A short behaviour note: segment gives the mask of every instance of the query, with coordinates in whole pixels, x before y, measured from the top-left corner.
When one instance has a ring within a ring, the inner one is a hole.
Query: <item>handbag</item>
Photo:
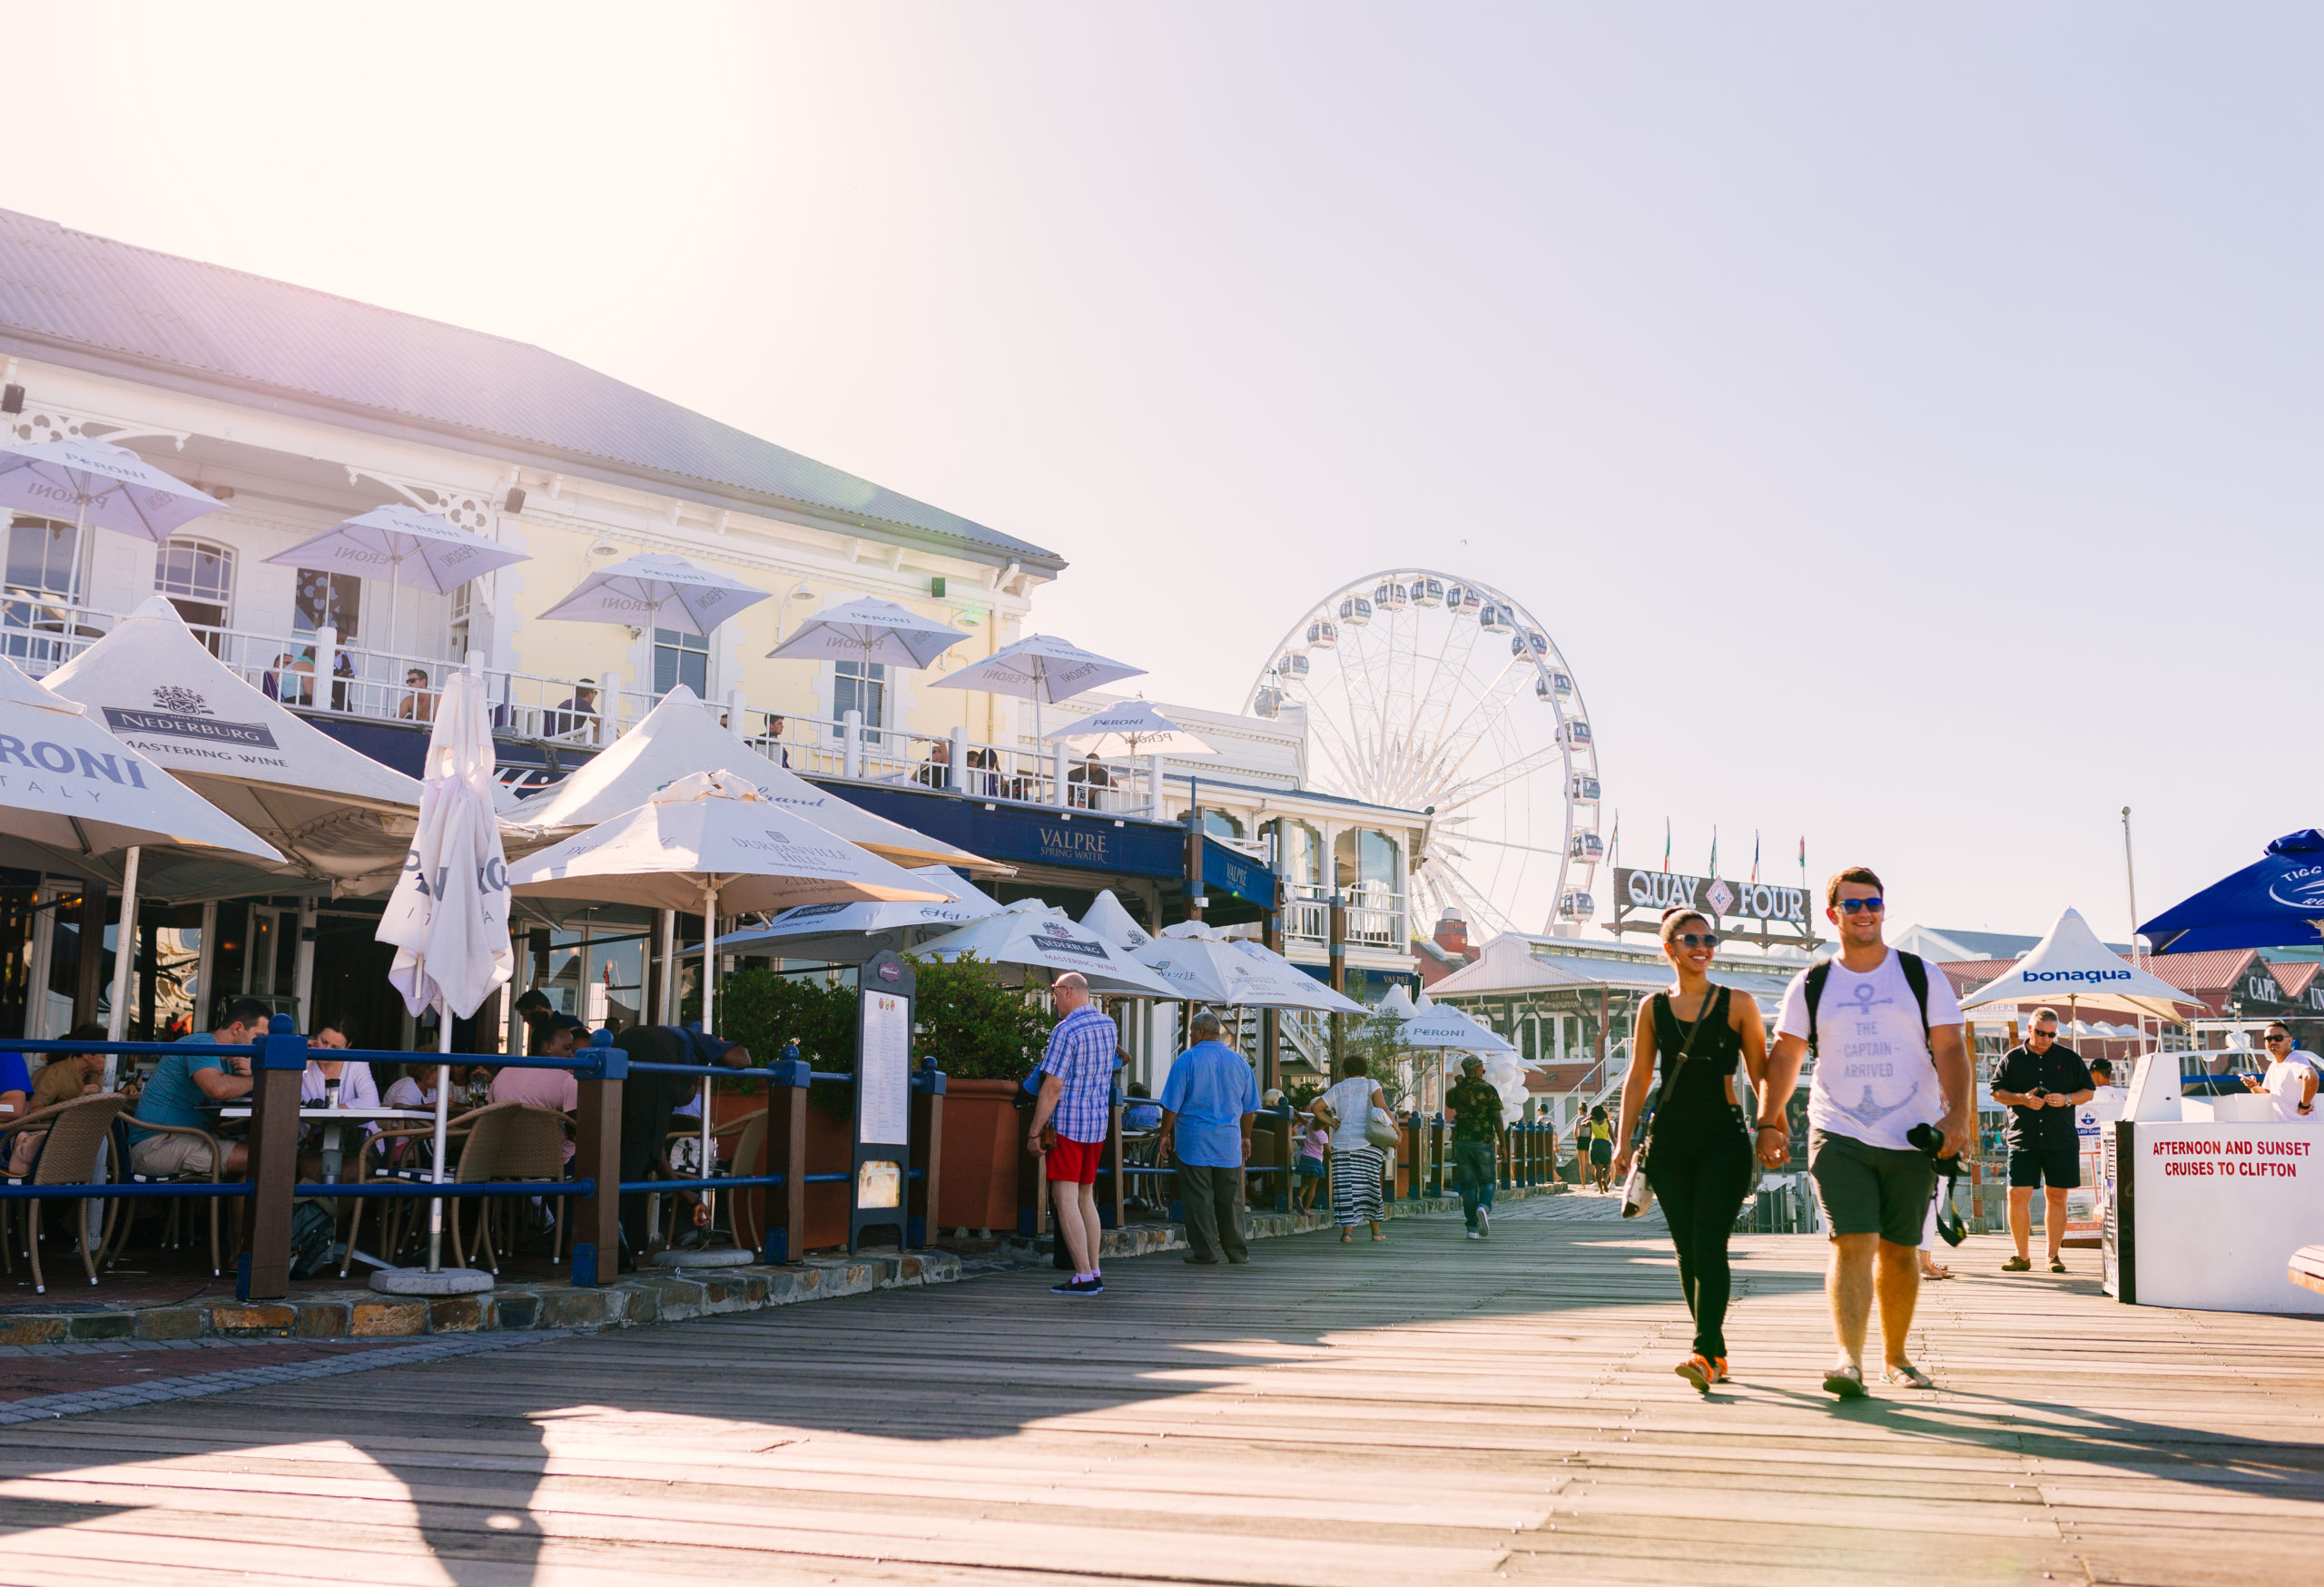
[[[1640,1144],[1621,1193],[1620,1214],[1624,1219],[1640,1216],[1651,1208],[1654,1195],[1647,1178],[1646,1166],[1652,1141],[1653,1116],[1649,1116]],[[1668,1094],[1704,1026],[1709,1023],[1714,997],[1707,991],[1706,1000],[1665,1078],[1663,1089]],[[1668,992],[1657,995],[1667,1009],[1670,1005]]]
[[[1365,1130],[1366,1140],[1370,1146],[1386,1151],[1394,1151],[1403,1144],[1402,1131],[1386,1109],[1374,1107],[1369,1110]]]

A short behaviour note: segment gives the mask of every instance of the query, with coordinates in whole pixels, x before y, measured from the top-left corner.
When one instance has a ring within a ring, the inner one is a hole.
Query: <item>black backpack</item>
[[[316,1277],[328,1269],[336,1255],[335,1219],[317,1200],[308,1199],[298,1202],[293,1215],[290,1235],[290,1276],[294,1278]]]
[[[1915,998],[1926,1043],[1928,1026],[1927,1002],[1929,989],[1928,971],[1925,962],[1915,954],[1893,949],[1901,969]],[[1817,1052],[1818,1008],[1823,991],[1829,979],[1832,960],[1827,959],[1810,967],[1807,974],[1806,988],[1808,1027],[1807,1040],[1808,1051],[1813,1054]]]

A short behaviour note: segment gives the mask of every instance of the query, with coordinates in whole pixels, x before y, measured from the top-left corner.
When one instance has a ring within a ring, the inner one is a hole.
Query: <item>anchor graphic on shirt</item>
[[[1869,981],[1857,983],[1851,991],[1850,995],[1857,1005],[1855,1012],[1867,1015],[1874,1007],[1892,1005],[1894,999],[1876,996],[1876,989]]]
[[[1876,1124],[1881,1119],[1909,1106],[1917,1096],[1921,1084],[1915,1080],[1909,1091],[1895,1104],[1885,1106],[1878,1104],[1868,1083],[1864,1086],[1860,1100],[1854,1106],[1846,1105],[1834,1097],[1833,1104],[1838,1111],[1868,1126]]]

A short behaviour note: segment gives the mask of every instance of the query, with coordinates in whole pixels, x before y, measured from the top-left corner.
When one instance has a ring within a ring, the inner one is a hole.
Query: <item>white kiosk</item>
[[[2292,1257],[2303,1247],[2324,1244],[2324,1130],[2312,1122],[2278,1122],[2271,1099],[2262,1095],[2182,1096],[2177,1055],[2162,1053],[2142,1061],[2122,1119],[2102,1138],[2102,1262],[2106,1291],[2125,1303],[2209,1310],[2324,1314],[2324,1296],[2290,1277]]]

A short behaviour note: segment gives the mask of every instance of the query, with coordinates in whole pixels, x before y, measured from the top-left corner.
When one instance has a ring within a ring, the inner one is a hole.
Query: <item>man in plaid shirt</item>
[[[1114,1021],[1093,1008],[1085,977],[1069,971],[1052,981],[1051,997],[1063,1014],[1052,1032],[1038,1072],[1043,1077],[1029,1130],[1028,1151],[1040,1155],[1042,1129],[1054,1121],[1056,1139],[1045,1157],[1059,1236],[1075,1267],[1071,1280],[1052,1286],[1052,1294],[1085,1296],[1102,1292],[1098,1258],[1101,1228],[1094,1183],[1110,1122],[1113,1074],[1120,1036]]]

